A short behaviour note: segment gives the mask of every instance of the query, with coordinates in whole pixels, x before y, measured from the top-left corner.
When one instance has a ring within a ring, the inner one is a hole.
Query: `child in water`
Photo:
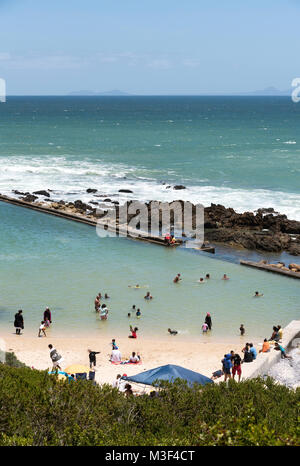
[[[130,328],[131,334],[128,338],[137,338],[137,333],[135,333],[139,330],[138,329],[137,327],[133,328],[130,324]]]

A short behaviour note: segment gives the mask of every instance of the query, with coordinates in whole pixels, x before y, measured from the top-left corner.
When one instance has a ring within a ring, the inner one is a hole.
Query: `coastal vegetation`
[[[291,391],[286,387],[275,383],[271,378],[264,380],[259,378],[240,382],[229,381],[228,386],[224,383],[190,387],[179,381],[172,384],[164,384],[158,395],[153,397],[147,395],[126,397],[116,389],[108,385],[98,386],[86,381],[69,382],[60,381],[46,372],[34,370],[27,367],[12,367],[6,364],[0,364],[0,446],[24,445],[47,446],[67,446],[89,445],[110,446],[115,445],[192,446],[227,445],[258,446],[293,445],[299,444],[300,429],[299,424],[300,388]]]

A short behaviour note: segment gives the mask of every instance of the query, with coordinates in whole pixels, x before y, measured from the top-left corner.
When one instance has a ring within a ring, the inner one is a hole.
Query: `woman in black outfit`
[[[22,310],[19,310],[15,315],[14,326],[16,329],[16,334],[20,335],[21,333],[21,329],[24,329],[24,322],[22,314]]]

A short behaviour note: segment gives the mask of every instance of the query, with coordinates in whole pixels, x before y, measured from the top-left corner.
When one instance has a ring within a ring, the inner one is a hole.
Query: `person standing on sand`
[[[228,378],[231,379],[231,375],[232,361],[231,363],[232,354],[230,353],[226,355],[225,354],[223,361],[222,359],[224,375],[225,376],[224,380],[225,382]]]
[[[24,321],[22,313],[22,310],[19,310],[15,315],[14,326],[16,329],[16,334],[19,335],[21,334],[21,330],[24,329]]]
[[[205,318],[205,322],[207,325],[209,330],[211,330],[212,326],[212,320],[210,314],[211,313],[207,313]]]
[[[91,369],[96,366],[96,354],[100,354],[100,352],[92,351],[89,349],[88,348],[89,358],[90,367]]]
[[[233,367],[232,370],[232,377],[234,380],[236,372],[238,375],[238,381],[240,382],[242,372],[241,365],[242,361],[240,356],[239,354],[235,354],[232,352]]]

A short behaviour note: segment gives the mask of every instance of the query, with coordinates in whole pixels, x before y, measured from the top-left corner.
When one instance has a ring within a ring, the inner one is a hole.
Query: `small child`
[[[115,339],[112,339],[112,343],[111,341],[112,346],[112,350],[118,349],[118,347],[116,343]]]
[[[41,333],[42,332],[46,338],[45,328],[45,324],[44,321],[41,321],[41,326],[40,324],[39,330],[38,337],[42,336]]]
[[[129,338],[137,338],[137,333],[135,333],[139,330],[138,329],[137,327],[133,328],[130,324],[130,327],[131,335],[129,335]]]
[[[202,332],[205,333],[206,333],[208,329],[208,325],[205,323],[203,323],[202,328]]]

